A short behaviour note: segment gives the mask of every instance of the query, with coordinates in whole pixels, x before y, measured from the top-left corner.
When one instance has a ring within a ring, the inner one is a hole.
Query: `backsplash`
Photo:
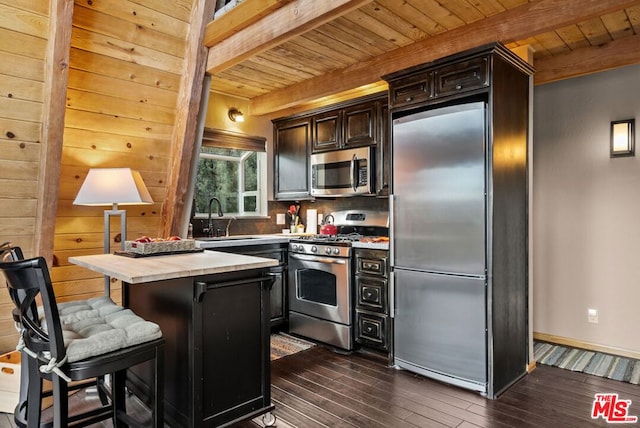
[[[300,214],[302,222],[306,221],[306,209],[316,209],[319,214],[327,215],[333,211],[346,210],[353,210],[364,209],[378,211],[388,211],[388,199],[384,198],[366,197],[349,197],[351,198],[319,199],[312,201],[300,201]],[[269,218],[241,219],[237,219],[232,221],[229,227],[229,231],[230,235],[245,235],[281,233],[289,225],[276,225],[276,214],[288,212],[287,211],[292,202],[269,201],[268,204],[268,212]],[[200,237],[205,235],[202,232],[203,226],[206,226],[207,219],[197,219],[193,224],[193,228],[194,237]],[[213,217],[213,228],[223,230],[223,235],[229,220],[227,218],[219,219]]]

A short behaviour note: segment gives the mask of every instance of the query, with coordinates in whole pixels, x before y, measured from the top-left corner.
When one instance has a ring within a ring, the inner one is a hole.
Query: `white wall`
[[[609,155],[610,121],[633,118],[640,126],[640,66],[629,67],[534,87],[533,147],[535,167],[533,174],[533,330],[589,343],[640,352],[640,337],[635,330],[640,324],[640,152],[634,157],[612,159]],[[599,324],[587,323],[587,308],[596,308],[599,312]]]

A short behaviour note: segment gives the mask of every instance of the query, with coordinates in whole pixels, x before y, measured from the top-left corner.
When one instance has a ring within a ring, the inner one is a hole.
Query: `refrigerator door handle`
[[[389,208],[389,236],[390,240],[389,251],[390,267],[393,268],[394,264],[394,227],[395,223],[394,218],[395,205],[396,195],[390,194],[388,198]]]
[[[396,196],[394,194],[390,194],[388,198],[389,206],[389,235],[390,239],[389,254],[390,265],[389,282],[389,308],[390,318],[395,318],[396,311],[395,304],[395,273],[393,270],[394,264],[394,223],[395,225],[394,217]]]
[[[390,318],[395,318],[396,311],[395,308],[395,274],[392,270],[392,272],[390,272],[389,281],[389,308]]]

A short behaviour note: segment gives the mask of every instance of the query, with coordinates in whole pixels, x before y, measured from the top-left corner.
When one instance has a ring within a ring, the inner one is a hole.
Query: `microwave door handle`
[[[350,176],[351,174],[351,186],[354,191],[358,190],[357,189],[356,168],[357,156],[354,154],[351,161]]]

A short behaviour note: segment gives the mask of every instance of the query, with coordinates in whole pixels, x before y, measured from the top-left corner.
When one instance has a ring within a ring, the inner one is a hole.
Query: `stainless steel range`
[[[290,332],[347,350],[353,350],[354,305],[352,243],[371,236],[388,236],[388,213],[382,212],[349,210],[332,213],[339,233],[335,236],[325,235],[305,236],[291,240],[289,246],[288,275],[289,307],[289,324]]]

